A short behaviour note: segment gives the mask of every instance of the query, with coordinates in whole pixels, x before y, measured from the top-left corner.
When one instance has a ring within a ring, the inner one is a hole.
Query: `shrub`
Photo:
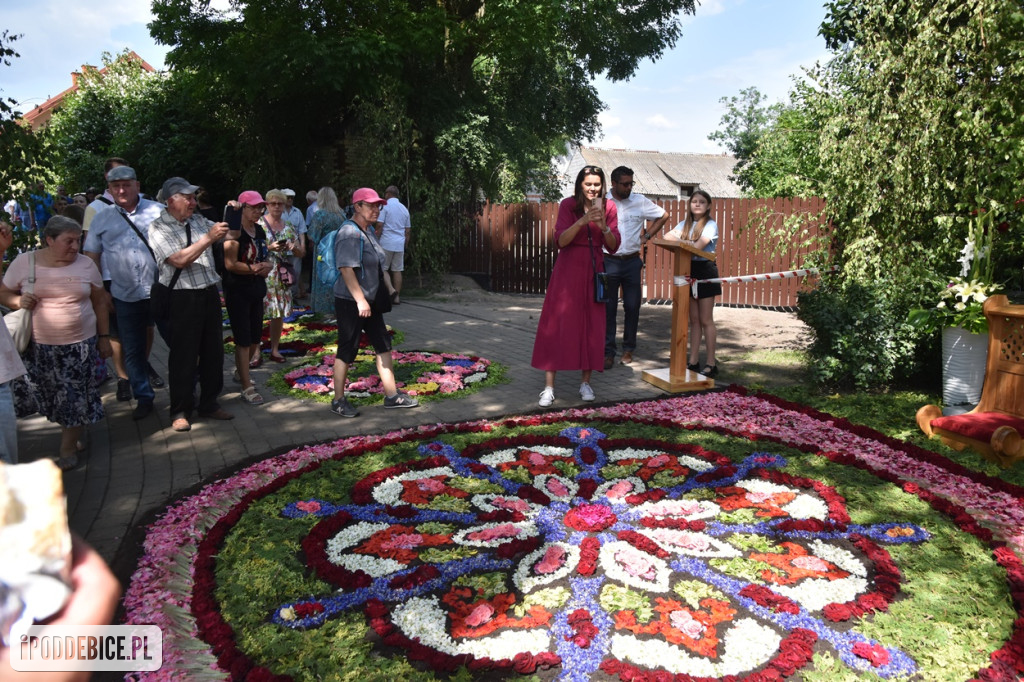
[[[911,294],[883,281],[862,282],[827,278],[821,281],[816,289],[799,294],[797,317],[811,328],[813,340],[809,350],[811,376],[817,383],[836,388],[876,389],[909,379],[920,366],[914,350],[922,334],[907,323],[908,312],[916,304]]]

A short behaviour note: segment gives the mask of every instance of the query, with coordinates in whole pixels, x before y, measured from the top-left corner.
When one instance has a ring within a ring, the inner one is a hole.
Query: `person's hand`
[[[33,293],[25,292],[20,295],[19,300],[19,308],[29,310],[33,310],[38,302],[38,298]]]
[[[64,626],[87,625],[111,625],[122,592],[120,584],[103,559],[87,542],[76,534],[72,532],[72,565],[70,577],[71,593],[63,608],[46,623]],[[34,673],[16,672],[10,666],[9,649],[3,646],[0,650],[0,682],[27,680],[51,682],[69,682],[89,679],[90,672],[55,671]]]
[[[0,220],[0,254],[7,251],[13,243],[13,231],[11,225]]]
[[[223,239],[229,232],[229,225],[225,222],[220,222],[214,224],[210,229],[208,235],[213,242]]]
[[[597,224],[598,226],[603,225],[604,219],[604,210],[598,205],[592,205],[587,211],[586,217],[588,222]]]
[[[268,277],[270,273],[272,268],[270,262],[261,262],[253,265],[254,273],[264,278]]]
[[[97,345],[97,349],[99,354],[102,359],[106,359],[112,357],[112,345],[109,337],[104,336],[98,338]]]
[[[105,625],[111,623],[122,592],[120,584],[103,559],[87,542],[76,534],[72,532],[72,559],[71,582],[72,592],[64,608],[47,622],[60,625]]]
[[[370,304],[364,299],[357,301],[358,313],[359,317],[370,317],[372,312]]]

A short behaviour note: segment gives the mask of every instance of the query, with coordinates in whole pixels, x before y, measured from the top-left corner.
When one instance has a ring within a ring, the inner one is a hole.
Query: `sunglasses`
[[[598,166],[587,166],[582,169],[585,173],[595,172],[593,173],[603,173],[603,169]]]

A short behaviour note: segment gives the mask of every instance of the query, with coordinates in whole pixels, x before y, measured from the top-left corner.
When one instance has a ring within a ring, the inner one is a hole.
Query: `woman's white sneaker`
[[[539,404],[542,407],[546,407],[550,406],[553,402],[555,397],[554,392],[552,387],[545,387],[540,395]]]
[[[595,394],[588,382],[582,382],[579,391],[581,397],[583,401],[595,401]]]

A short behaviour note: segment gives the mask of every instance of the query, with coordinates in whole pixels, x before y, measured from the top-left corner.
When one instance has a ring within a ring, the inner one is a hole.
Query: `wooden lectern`
[[[695,371],[687,370],[687,347],[689,335],[689,309],[692,297],[690,285],[680,286],[676,285],[673,292],[672,331],[669,367],[642,372],[642,379],[670,393],[702,390],[714,387],[714,380]],[[691,259],[694,255],[706,258],[712,261],[716,260],[716,254],[699,250],[690,245],[676,240],[653,239],[654,244],[674,253],[674,278],[689,277],[691,270]]]

